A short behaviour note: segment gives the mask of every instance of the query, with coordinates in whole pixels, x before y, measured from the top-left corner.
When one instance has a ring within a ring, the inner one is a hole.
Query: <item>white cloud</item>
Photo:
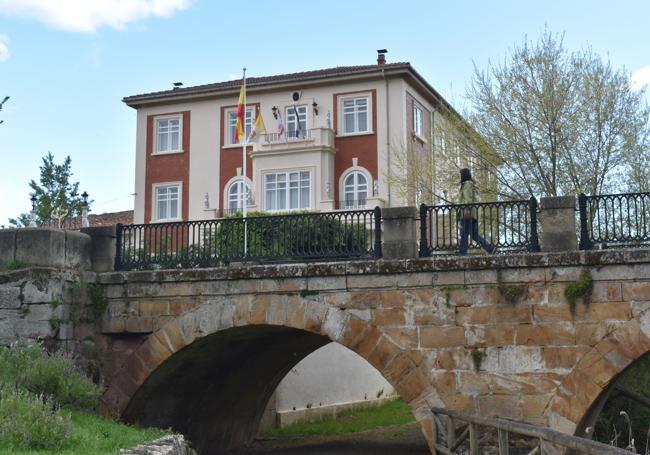
[[[0,34],[0,64],[8,59],[10,54],[8,44],[8,37],[5,35]]]
[[[93,32],[102,27],[107,26],[120,30],[125,28],[128,23],[145,19],[151,16],[168,17],[189,6],[190,0],[0,0],[0,14],[36,19],[54,28],[76,32]]]
[[[632,73],[631,78],[631,85],[634,90],[638,90],[649,84],[650,84],[650,64]]]

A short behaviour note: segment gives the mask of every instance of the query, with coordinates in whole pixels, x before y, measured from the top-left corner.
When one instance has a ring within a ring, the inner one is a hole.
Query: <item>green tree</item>
[[[526,41],[515,46],[501,64],[489,64],[487,70],[476,70],[467,95],[473,111],[470,123],[497,153],[499,166],[493,169],[502,193],[513,197],[570,195],[582,192],[593,194],[615,191],[644,189],[648,179],[647,160],[649,153],[650,110],[644,100],[644,89],[636,91],[631,88],[629,75],[625,69],[616,69],[590,50],[570,53],[564,47],[562,37],[545,30],[537,42]]]
[[[71,159],[68,155],[62,164],[55,164],[53,154],[49,152],[42,160],[43,164],[40,168],[40,184],[32,179],[29,184],[31,190],[30,195],[36,197],[36,224],[46,224],[55,221],[57,214],[72,217],[82,215],[83,201],[78,191],[79,182],[71,183],[70,180],[73,174],[71,168]],[[9,219],[9,223],[15,227],[28,226],[31,219],[30,213],[22,213],[15,219]]]
[[[9,96],[5,96],[0,103],[0,111],[2,111],[3,105],[8,101],[10,97]],[[0,124],[4,123],[3,122],[3,120],[0,120]]]

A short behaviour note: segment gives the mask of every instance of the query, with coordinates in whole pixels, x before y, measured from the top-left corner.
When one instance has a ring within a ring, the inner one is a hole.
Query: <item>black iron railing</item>
[[[120,270],[139,269],[205,267],[222,265],[234,261],[299,261],[324,259],[328,260],[381,257],[381,209],[377,207],[373,210],[363,210],[321,213],[306,213],[242,218],[238,217],[199,221],[130,225],[118,225],[117,236],[116,269]]]
[[[453,254],[459,251],[460,221],[465,215],[477,219],[479,235],[487,241],[501,253],[519,251],[540,252],[537,228],[537,201],[533,196],[529,200],[508,201],[468,204],[460,204],[429,206],[422,204],[420,208],[420,234],[419,257],[426,257],[436,254]],[[470,238],[469,248],[479,248],[480,244]]]
[[[578,202],[580,226],[580,249],[589,249],[597,245],[602,248],[650,246],[650,192],[642,193],[628,193],[587,196],[581,193],[578,197]]]

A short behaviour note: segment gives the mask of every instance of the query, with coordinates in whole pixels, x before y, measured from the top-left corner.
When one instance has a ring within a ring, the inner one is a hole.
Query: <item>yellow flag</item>
[[[266,130],[264,122],[262,117],[261,112],[258,111],[258,114],[254,125],[253,130],[251,133],[251,139],[257,135],[258,136],[262,134],[266,133]]]

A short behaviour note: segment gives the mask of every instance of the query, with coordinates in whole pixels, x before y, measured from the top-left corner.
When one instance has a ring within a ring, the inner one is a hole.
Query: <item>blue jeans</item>
[[[481,245],[488,253],[492,253],[494,249],[493,245],[492,245],[479,235],[478,228],[478,221],[474,218],[464,218],[459,220],[460,233],[459,246],[459,255],[467,255],[468,247],[468,236]]]

